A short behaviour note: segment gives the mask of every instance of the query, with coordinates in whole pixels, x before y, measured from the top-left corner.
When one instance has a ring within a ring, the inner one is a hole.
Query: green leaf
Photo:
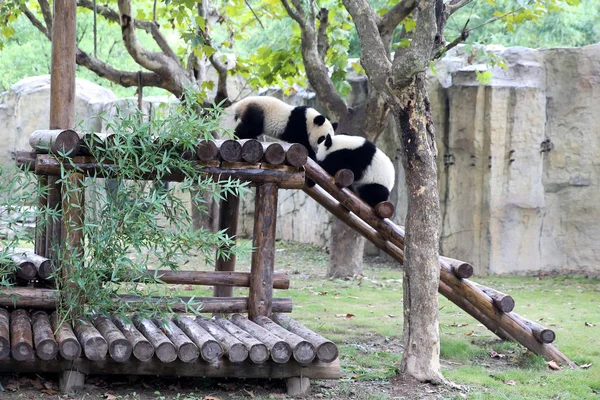
[[[491,81],[492,76],[492,72],[488,70],[480,72],[481,71],[476,71],[476,80],[482,84],[489,84]]]

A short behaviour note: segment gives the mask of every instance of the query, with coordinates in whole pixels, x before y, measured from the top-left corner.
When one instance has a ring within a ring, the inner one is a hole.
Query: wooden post
[[[275,253],[275,241],[277,210],[278,189],[275,184],[264,184],[258,186],[256,190],[255,211],[253,241],[253,246],[255,250],[252,255],[251,264],[251,275],[248,308],[249,319],[253,320],[260,316],[270,316],[272,309],[273,277]]]
[[[239,197],[231,194],[227,194],[220,204],[219,219],[219,230],[227,230],[228,236],[237,236],[237,229],[239,210]],[[235,256],[231,254],[228,259],[224,257],[217,257],[215,267],[215,271],[235,271]],[[222,286],[216,285],[214,288],[214,297],[233,297],[233,287],[229,286]],[[222,250],[229,250],[229,248],[225,248]]]
[[[62,244],[62,214],[56,222],[49,214],[46,224],[46,233],[45,256],[51,260],[52,268],[56,269],[59,265],[58,260],[58,249]],[[53,213],[60,213],[62,208],[61,205],[61,184],[57,183],[58,177],[56,176],[47,176],[48,187],[47,206],[49,211]]]
[[[63,260],[64,260],[61,271],[63,284],[67,285],[70,279],[77,264],[81,263],[83,259],[84,232],[83,231],[85,201],[83,183],[84,174],[78,173],[71,173],[66,179],[68,184],[63,191],[63,238],[64,247]],[[86,299],[79,299],[83,301]]]
[[[57,0],[53,1],[54,11],[53,16],[51,70],[50,97],[50,114],[49,129],[66,129],[73,128],[75,124],[75,80],[76,58],[76,16],[77,4],[76,0]],[[46,257],[50,258],[53,264],[57,266],[57,254],[49,249],[55,244],[61,246],[61,238],[60,229],[62,225],[61,220],[54,224],[49,218],[46,246]],[[60,200],[60,188],[56,182],[58,178],[48,177],[48,184],[49,189],[48,198],[48,208],[59,208]]]
[[[0,360],[7,358],[10,354],[11,347],[10,338],[10,313],[4,308],[0,308]]]
[[[36,220],[36,228],[35,245],[34,249],[35,253],[43,257],[47,257],[46,250],[46,246],[47,226],[46,222],[41,220],[44,215],[48,200],[48,176],[38,176],[38,206]]]

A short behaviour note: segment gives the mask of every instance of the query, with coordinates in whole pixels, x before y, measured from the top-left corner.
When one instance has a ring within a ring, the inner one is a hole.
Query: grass
[[[440,296],[440,319],[441,353],[444,377],[468,388],[467,398],[476,399],[598,399],[600,395],[600,280],[575,277],[487,277],[476,279],[480,283],[513,295],[516,302],[515,312],[525,317],[554,329],[557,335],[555,345],[579,365],[591,364],[589,368],[551,370],[543,359],[534,355],[515,343],[500,341],[483,326],[452,303]],[[294,301],[293,317],[339,344],[344,380],[384,380],[396,374],[401,362],[402,340],[402,272],[394,265],[374,259],[368,260],[362,279],[332,280],[323,279],[327,266],[327,254],[320,249],[304,245],[277,243],[276,270],[291,273],[291,290],[277,291],[276,296],[292,297]],[[490,356],[492,350],[499,355],[495,359]]]

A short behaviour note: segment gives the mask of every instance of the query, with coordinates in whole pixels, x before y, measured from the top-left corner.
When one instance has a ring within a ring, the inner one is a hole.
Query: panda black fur
[[[233,130],[236,136],[242,139],[255,138],[263,134],[288,142],[301,144],[306,147],[311,158],[315,160],[315,152],[318,146],[318,139],[328,134],[333,135],[337,124],[332,124],[315,109],[304,106],[291,106],[273,97],[263,96],[250,96],[236,103],[229,107],[222,123],[223,128]]]
[[[350,188],[372,207],[383,201],[387,201],[395,181],[395,172],[394,165],[388,157],[371,142],[362,137],[341,134],[333,136],[328,135],[320,139],[316,155],[316,159],[320,166],[332,176],[341,169],[350,169],[354,175],[354,183]]]

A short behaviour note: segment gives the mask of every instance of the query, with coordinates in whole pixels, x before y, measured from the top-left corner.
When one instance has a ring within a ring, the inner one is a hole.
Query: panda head
[[[325,139],[325,137],[329,135],[333,136],[338,124],[336,123],[332,123],[315,109],[309,108],[306,112],[306,126],[309,142],[314,151],[316,151],[320,142],[318,141],[322,138]]]

